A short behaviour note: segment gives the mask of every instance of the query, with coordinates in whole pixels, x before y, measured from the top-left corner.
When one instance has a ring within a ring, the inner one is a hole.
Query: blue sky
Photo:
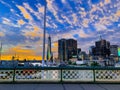
[[[99,40],[100,35],[105,39],[111,42],[111,44],[115,44],[120,45],[120,14],[120,0],[47,0],[47,12],[46,20],[47,18],[46,26],[47,24],[46,31],[46,38],[50,34],[52,38],[52,47],[54,54],[55,57],[57,57],[57,40],[61,38],[73,38],[77,40],[78,42],[78,47],[83,49],[82,50],[88,51],[88,48],[92,45],[94,45],[94,41]],[[43,55],[42,54],[42,41],[43,27],[44,5],[44,0],[0,0],[0,41],[2,41],[3,45],[3,49],[2,51],[3,55],[14,55],[16,52],[22,58],[23,54],[27,56],[29,55],[34,57]],[[47,43],[47,38],[46,40],[46,45]]]

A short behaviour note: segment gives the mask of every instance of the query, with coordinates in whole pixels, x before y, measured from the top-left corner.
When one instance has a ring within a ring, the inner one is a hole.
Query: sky
[[[64,38],[69,39],[67,38],[72,38],[76,40],[78,44],[78,48],[81,48],[83,52],[84,51],[88,51],[89,47],[95,44],[95,41],[99,40],[100,34],[104,40],[105,39],[111,43],[111,44],[115,44],[120,45],[120,0],[45,0],[47,1],[46,20],[46,47],[47,45],[47,39],[49,35],[51,36],[52,44],[52,49],[54,57],[58,57],[58,39]],[[44,19],[44,11],[45,1],[43,0],[0,0],[0,42],[2,42],[2,59],[5,60],[11,60],[11,57],[15,55],[18,59],[23,60],[23,59],[34,60],[32,59],[41,60],[42,58],[43,37]]]

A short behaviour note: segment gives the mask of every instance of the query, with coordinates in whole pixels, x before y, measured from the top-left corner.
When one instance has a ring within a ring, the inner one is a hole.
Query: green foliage
[[[100,66],[99,63],[95,62],[93,62],[92,61],[91,66]]]
[[[76,65],[76,62],[73,62],[72,65]]]
[[[73,63],[70,61],[67,63],[70,65]]]

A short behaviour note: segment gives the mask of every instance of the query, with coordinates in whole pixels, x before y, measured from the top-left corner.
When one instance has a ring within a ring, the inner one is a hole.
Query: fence
[[[21,68],[11,69],[13,68],[9,69],[0,69],[0,83],[9,82],[9,83],[14,82],[14,83],[25,82],[56,82],[54,83],[59,82],[82,82],[89,83],[87,82],[96,83],[120,83],[120,68],[114,68],[110,67],[102,68],[82,67],[62,67],[64,68],[56,67],[44,67],[46,68],[40,67],[42,68]]]

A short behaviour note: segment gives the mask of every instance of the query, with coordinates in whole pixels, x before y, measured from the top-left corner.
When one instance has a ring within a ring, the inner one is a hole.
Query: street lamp
[[[43,49],[42,62],[42,66],[44,66],[45,60],[44,62],[45,58],[45,43],[46,31],[46,12],[47,4],[46,0],[43,1],[45,1],[44,12],[44,25],[43,38]]]

